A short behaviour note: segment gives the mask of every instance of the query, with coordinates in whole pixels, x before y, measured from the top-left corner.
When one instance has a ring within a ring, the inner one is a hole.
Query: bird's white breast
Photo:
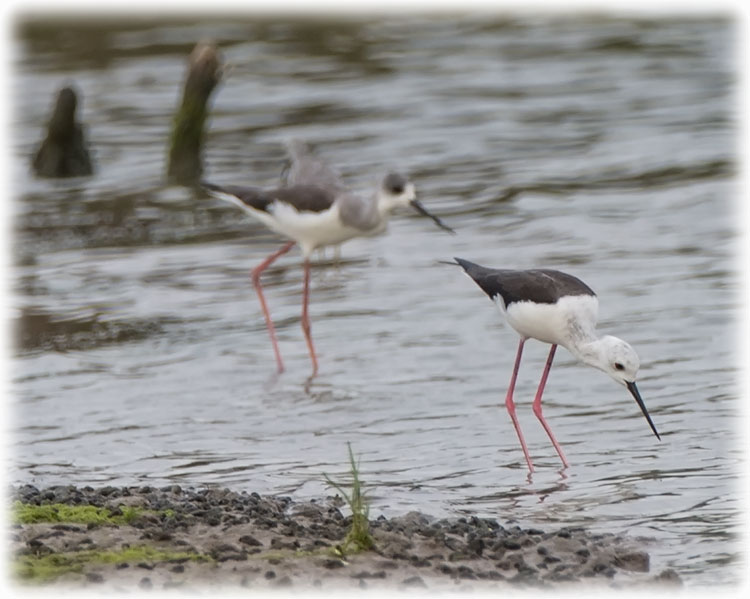
[[[275,231],[298,241],[302,248],[303,254],[307,255],[315,249],[323,246],[339,244],[360,234],[357,229],[344,225],[340,220],[338,204],[334,203],[329,209],[321,212],[299,212],[291,205],[281,202],[274,202],[269,207],[270,214],[257,211],[256,216],[270,228]]]
[[[504,313],[509,324],[523,337],[536,339],[547,343],[568,346],[575,337],[586,337],[593,334],[596,324],[598,312],[598,301],[596,296],[586,295],[564,296],[554,304],[536,303],[528,301],[512,302],[507,310],[501,296],[495,296],[495,302],[500,311]]]

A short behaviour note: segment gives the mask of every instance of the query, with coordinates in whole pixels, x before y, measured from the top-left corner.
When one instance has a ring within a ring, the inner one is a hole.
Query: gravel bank
[[[22,584],[51,584],[120,590],[238,587],[265,588],[332,589],[363,588],[458,590],[522,587],[553,588],[583,583],[622,588],[637,585],[681,585],[679,577],[672,569],[652,574],[644,539],[605,534],[592,534],[581,528],[565,528],[545,531],[505,524],[486,518],[435,519],[415,511],[395,518],[378,517],[369,524],[377,547],[372,551],[342,555],[335,550],[346,536],[350,519],[342,514],[340,497],[332,497],[310,502],[294,502],[289,498],[212,488],[151,487],[103,488],[60,486],[41,489],[28,485],[11,489],[10,500],[32,505],[63,504],[73,506],[90,505],[109,509],[115,517],[137,514],[126,523],[112,524],[61,522],[12,523],[10,542],[17,580]],[[86,556],[78,566],[43,579],[32,578],[32,565],[44,560],[57,562],[69,556]],[[148,547],[145,557],[129,559],[121,550]],[[121,556],[102,562],[102,554]]]

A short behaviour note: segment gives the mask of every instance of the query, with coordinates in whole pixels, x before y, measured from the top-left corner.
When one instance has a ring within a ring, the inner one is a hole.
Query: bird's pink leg
[[[286,253],[294,246],[295,242],[290,241],[277,251],[269,256],[260,264],[252,270],[251,276],[253,284],[258,296],[263,311],[276,359],[279,373],[284,371],[283,361],[279,350],[274,326],[263,293],[260,278],[263,271],[280,256]]]
[[[543,392],[552,363],[557,346],[553,344],[550,351],[543,373],[535,398],[533,404],[533,411],[543,426],[560,457],[565,468],[570,467],[560,446],[556,440],[542,413],[542,406],[541,402]]]
[[[522,337],[519,343],[518,349],[512,376],[506,397],[505,404],[519,438],[530,473],[534,471],[533,465],[530,457],[527,448],[521,429],[516,416],[515,405],[513,401],[513,395],[515,384],[519,369],[525,338]]]
[[[311,327],[308,310],[309,298],[310,263],[308,258],[306,258],[304,262],[304,281],[303,298],[302,327],[304,332],[313,366],[313,370],[311,378],[316,376],[318,371],[318,364],[314,347],[311,335]]]

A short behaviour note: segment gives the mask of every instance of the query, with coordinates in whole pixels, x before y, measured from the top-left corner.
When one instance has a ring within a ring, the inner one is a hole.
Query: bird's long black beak
[[[656,429],[654,424],[641,397],[635,382],[626,382],[626,386],[633,396],[641,409],[650,426],[657,438],[660,440],[660,436]]]
[[[421,203],[416,199],[410,201],[411,206],[418,212],[423,215],[428,217],[434,221],[439,227],[455,235],[455,231],[443,223],[441,219],[427,211]]]

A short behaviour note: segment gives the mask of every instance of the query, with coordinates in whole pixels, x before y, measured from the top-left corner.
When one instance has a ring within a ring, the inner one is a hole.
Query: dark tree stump
[[[32,167],[37,176],[53,178],[91,175],[93,171],[92,164],[85,139],[82,126],[76,122],[77,94],[72,87],[66,86],[59,91],[53,114],[48,124],[46,136],[33,158]]]

